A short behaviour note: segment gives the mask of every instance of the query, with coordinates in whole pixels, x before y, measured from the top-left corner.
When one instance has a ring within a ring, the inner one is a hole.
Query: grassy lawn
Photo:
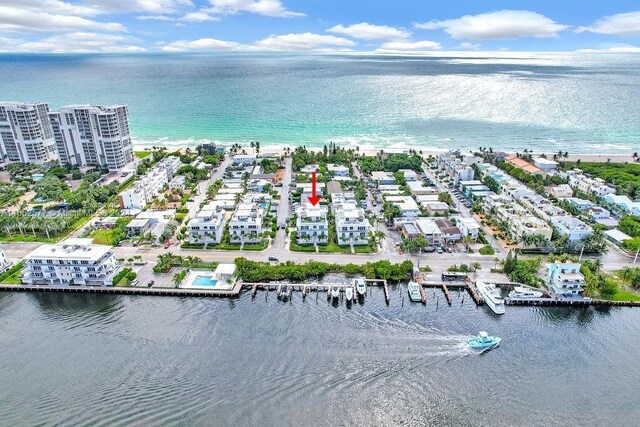
[[[35,242],[50,243],[54,243],[58,241],[58,237],[52,237],[48,239],[44,236],[39,236],[35,237],[31,234],[22,236],[20,235],[13,235],[12,237],[6,236],[0,236],[0,241],[5,242]]]
[[[0,283],[5,284],[21,284],[20,276],[21,272],[24,263],[25,262],[21,261],[0,275]]]
[[[351,250],[349,246],[340,246],[334,242],[324,245],[319,245],[319,252],[324,253],[338,253],[351,254]],[[297,243],[291,242],[290,245],[290,250],[298,252],[315,252],[315,247],[312,245],[298,245]],[[355,253],[370,253],[375,252],[370,245],[365,245],[363,246],[354,246]]]
[[[97,229],[93,234],[93,243],[97,244],[108,245],[112,245],[113,238],[112,240],[112,238],[113,230],[107,229]]]
[[[620,288],[613,296],[606,298],[601,298],[604,299],[614,301],[640,301],[640,294],[635,292]]]
[[[134,154],[136,158],[141,159],[142,159],[152,154],[150,153],[152,152],[144,151],[135,151]]]

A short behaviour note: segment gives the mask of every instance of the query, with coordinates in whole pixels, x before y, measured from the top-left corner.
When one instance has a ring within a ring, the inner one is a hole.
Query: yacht
[[[467,339],[467,343],[471,349],[478,350],[486,350],[497,347],[502,339],[494,336],[489,336],[487,332],[483,331],[480,331],[478,336]]]
[[[351,302],[353,300],[354,294],[353,287],[349,286],[348,285],[345,289],[345,298],[347,302]]]
[[[340,288],[337,286],[333,286],[331,289],[330,293],[332,298],[337,299],[339,298],[340,294]]]
[[[422,299],[421,294],[419,288],[419,284],[413,281],[412,281],[408,283],[408,291],[410,300],[414,302],[422,302]]]
[[[499,288],[497,288],[495,284],[487,283],[481,281],[477,281],[476,285],[480,294],[483,298],[484,302],[490,307],[495,314],[505,314],[505,304],[503,299]]]
[[[355,279],[355,281],[356,291],[358,295],[365,296],[367,288],[364,279]]]
[[[543,293],[539,291],[527,287],[521,286],[515,286],[511,292],[509,292],[509,298],[520,299],[539,298],[543,298]]]

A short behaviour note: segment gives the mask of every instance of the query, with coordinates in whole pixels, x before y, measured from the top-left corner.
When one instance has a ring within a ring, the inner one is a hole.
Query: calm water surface
[[[248,293],[235,300],[185,298],[42,294],[0,294],[0,425],[148,425],[161,424],[216,425],[443,425],[635,425],[640,415],[639,375],[640,310],[621,308],[607,310],[579,309],[510,308],[503,317],[494,316],[485,308],[474,307],[469,297],[455,296],[453,307],[445,305],[443,295],[429,291],[427,307],[402,300],[407,288],[393,289],[391,306],[385,306],[381,290],[374,290],[361,305],[330,304],[322,293],[317,300],[314,293],[303,302],[298,292],[290,303],[278,302],[274,294],[259,293],[253,301]],[[460,343],[481,328],[504,338],[501,348],[478,356]]]

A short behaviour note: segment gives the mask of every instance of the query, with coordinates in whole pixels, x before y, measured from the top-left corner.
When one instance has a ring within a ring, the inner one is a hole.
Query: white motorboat
[[[333,286],[331,289],[330,294],[331,292],[331,297],[335,299],[339,298],[340,294],[340,288],[337,286]]]
[[[354,294],[353,287],[348,286],[348,287],[345,288],[345,298],[347,302],[351,302],[353,300]]]
[[[476,284],[478,290],[484,301],[492,310],[496,314],[505,314],[505,304],[499,288],[495,284],[482,282],[483,281],[477,281]]]
[[[367,288],[364,279],[355,279],[355,281],[356,291],[358,295],[365,296]]]
[[[511,292],[509,292],[509,298],[518,299],[543,298],[543,293],[539,291],[527,287],[521,286],[515,286]]]

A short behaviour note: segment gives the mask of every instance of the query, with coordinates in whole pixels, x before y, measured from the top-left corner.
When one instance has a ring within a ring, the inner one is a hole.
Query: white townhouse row
[[[369,241],[369,239],[372,229],[371,225],[366,217],[364,210],[355,203],[355,196],[352,201],[346,192],[342,202],[338,198],[334,199],[333,206],[337,239],[339,245],[366,245]]]
[[[296,209],[297,219],[296,217],[297,237],[298,243],[311,243],[324,244],[328,242],[329,229],[328,218],[328,208],[319,204],[314,206],[307,202]]]
[[[474,169],[471,166],[480,162],[480,159],[476,157],[471,153],[461,153],[458,151],[450,151],[437,156],[437,162],[438,168],[446,173],[453,179],[454,185],[461,181],[469,181],[474,179],[475,175]]]
[[[593,232],[592,228],[579,219],[568,215],[563,216],[557,216],[551,217],[550,222],[558,231],[562,235],[568,236],[569,241],[578,241],[588,236]]]
[[[107,168],[111,171],[118,171],[134,160],[127,106],[119,104],[115,105],[74,105],[62,107],[58,112],[51,112],[47,103],[31,103],[5,102],[0,104],[0,155],[12,161],[40,164],[49,161],[58,160],[63,164],[79,167],[98,166]]]
[[[226,222],[227,217],[223,208],[209,205],[205,205],[187,224],[187,234],[189,243],[196,244],[216,244],[221,242]]]
[[[262,233],[264,214],[264,209],[257,203],[239,203],[229,222],[230,239],[232,243],[258,243],[261,239],[260,234]]]
[[[159,162],[144,175],[138,179],[131,188],[118,194],[118,199],[121,209],[142,209],[156,197],[162,193],[169,183],[174,178],[175,174],[182,163],[178,157],[173,156],[169,156],[164,158]]]
[[[531,213],[528,209],[514,201],[511,197],[504,195],[489,195],[484,200],[484,205],[486,210],[494,215],[496,219],[505,223],[508,225],[510,234],[516,239],[521,239],[526,235],[541,235],[550,240],[554,230],[544,221]]]
[[[44,244],[34,250],[25,257],[25,265],[22,276],[23,283],[33,285],[66,286],[70,285],[93,286],[107,286],[112,284],[114,278],[120,271],[122,267],[118,262],[110,246],[92,244],[92,238],[70,238],[63,242],[54,244]]]
[[[635,202],[631,200],[628,196],[624,196],[609,194],[604,197],[605,201],[619,207],[630,214],[635,215],[640,215],[640,202]]]
[[[598,197],[604,197],[610,194],[615,194],[616,190],[612,187],[607,185],[603,179],[599,178],[590,178],[585,175],[581,169],[574,169],[565,173],[568,177],[568,183],[571,188],[576,189],[586,194],[592,194]]]

